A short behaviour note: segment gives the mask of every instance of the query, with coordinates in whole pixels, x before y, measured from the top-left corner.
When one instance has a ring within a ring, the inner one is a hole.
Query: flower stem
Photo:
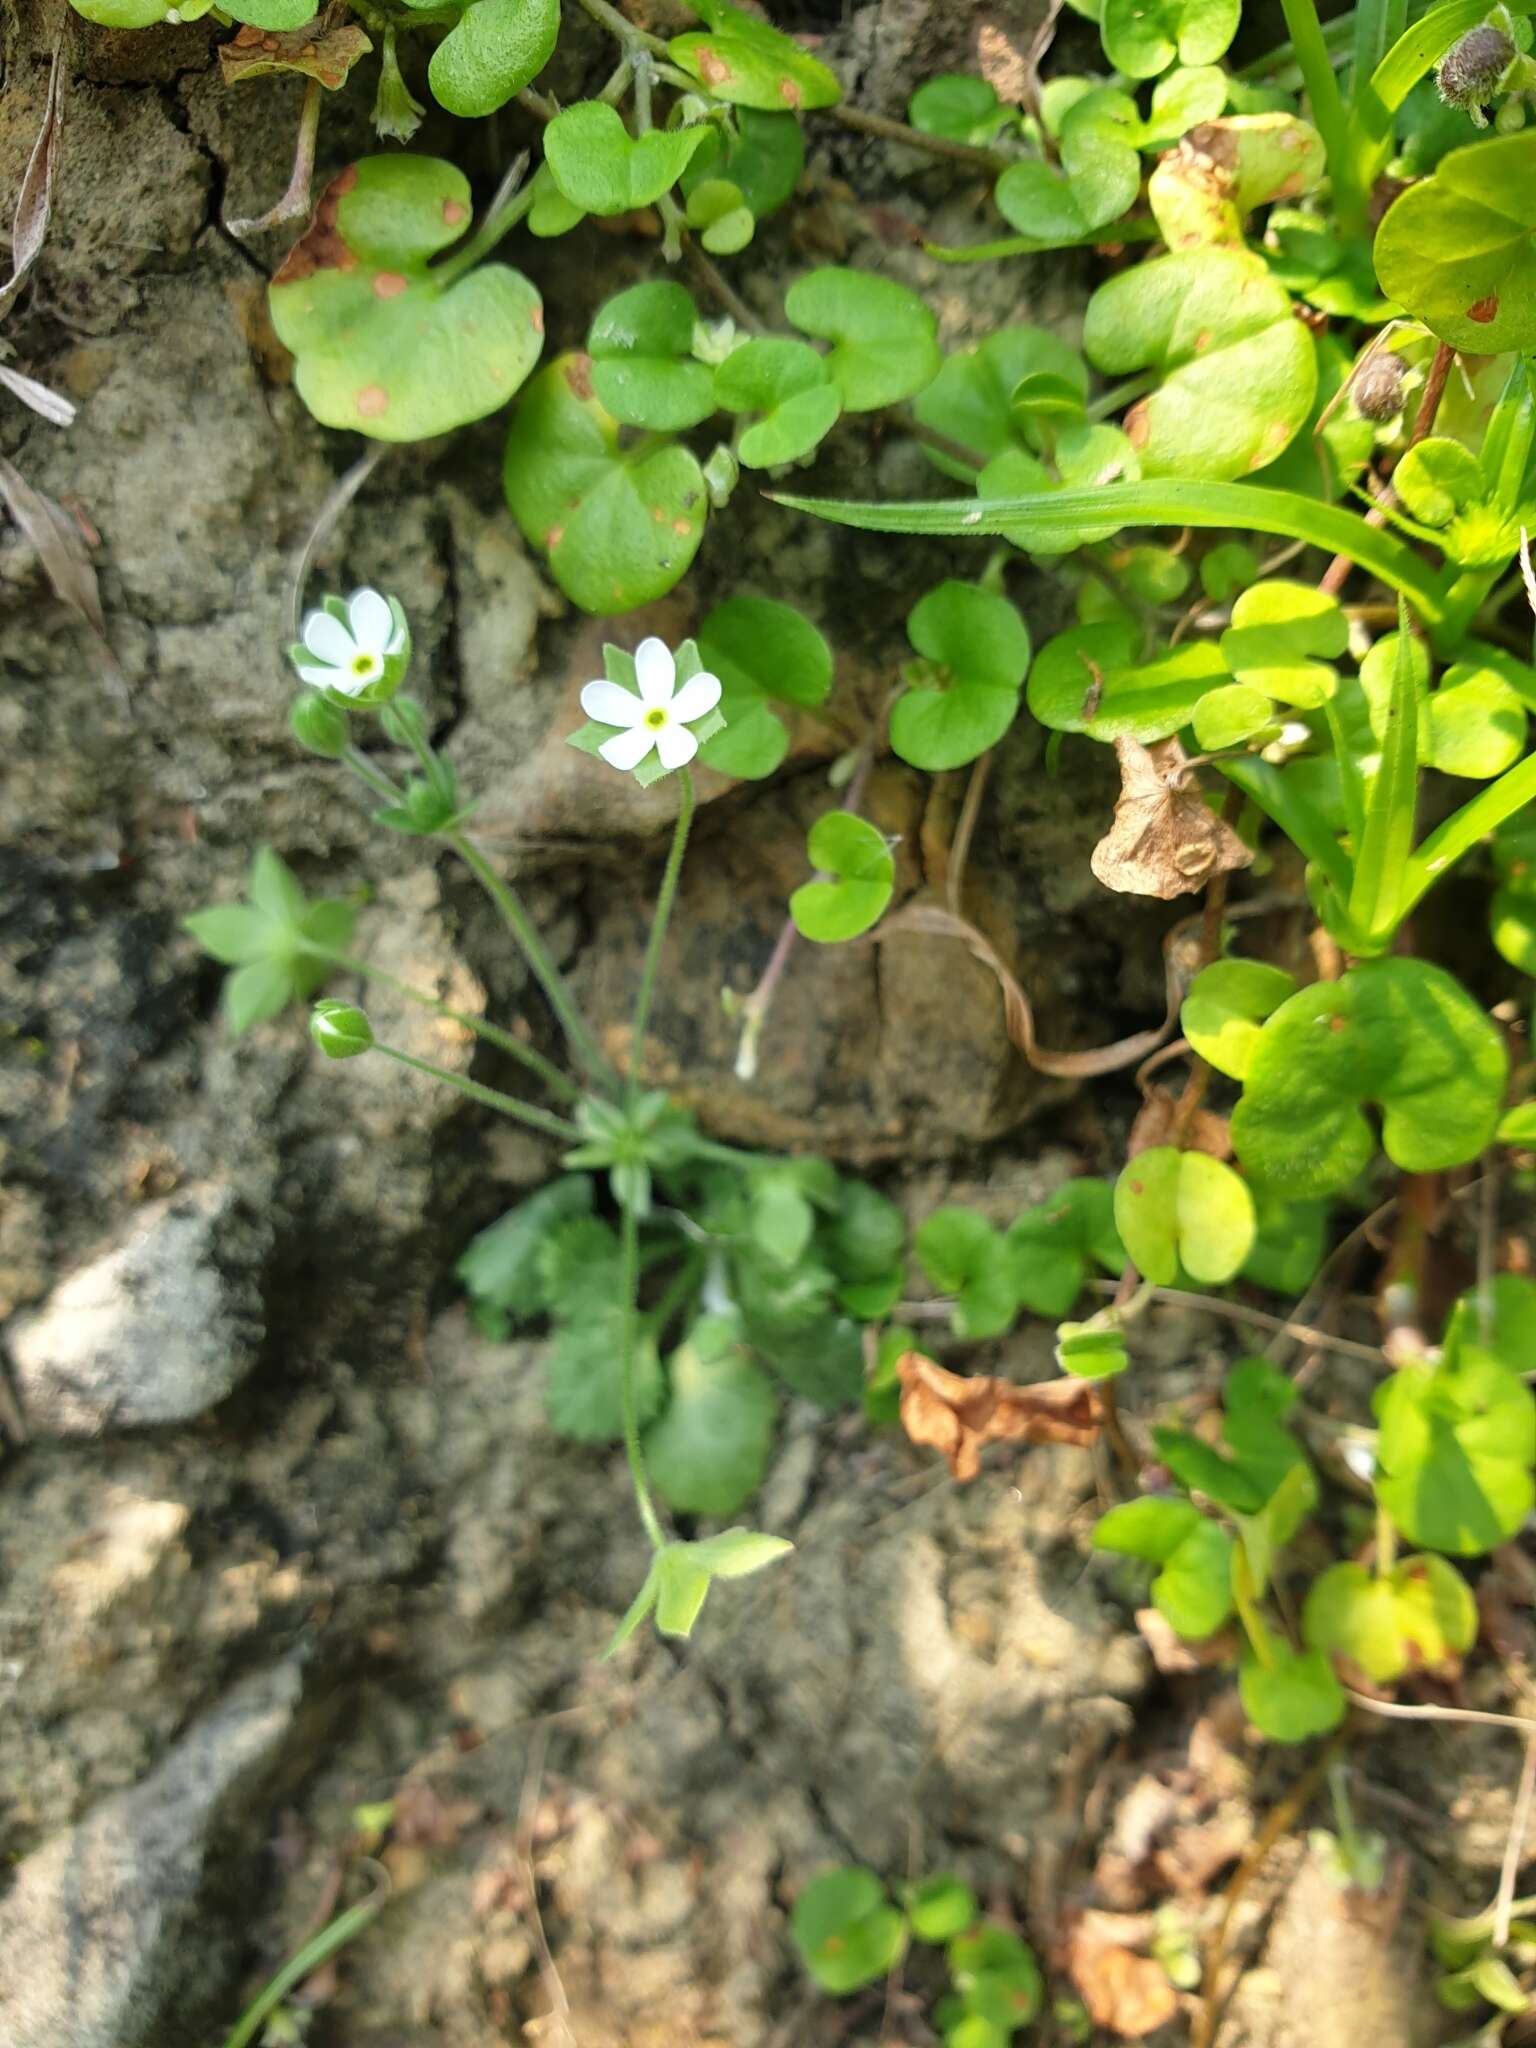
[[[505,1030],[486,1019],[459,1010],[436,997],[355,956],[324,947],[306,944],[304,951],[341,969],[384,987],[460,1026],[509,1054],[553,1090],[571,1100],[579,1100],[581,1092],[575,1083],[550,1061]]]
[[[622,1343],[621,1400],[625,1448],[639,1515],[654,1552],[664,1549],[666,1542],[650,1488],[641,1447],[635,1379],[639,1336],[639,1217],[632,1204],[624,1204],[621,1214],[621,1271]]]
[[[531,1105],[391,1046],[376,1042],[373,1049],[400,1064],[426,1074],[444,1083],[475,1102],[562,1140],[571,1140],[581,1136],[575,1126],[565,1119]]]
[[[681,769],[681,797],[672,840],[652,920],[637,1000],[631,1042],[627,1095],[631,1105],[640,1093],[644,1040],[655,991],[668,923],[677,891],[681,869],[695,807],[695,788],[689,768]]]
[[[446,841],[467,865],[504,918],[560,1022],[575,1057],[593,1080],[612,1090],[618,1086],[618,1076],[601,1051],[575,1003],[567,985],[517,894],[495,871],[480,848],[467,834],[454,830],[445,835]]]

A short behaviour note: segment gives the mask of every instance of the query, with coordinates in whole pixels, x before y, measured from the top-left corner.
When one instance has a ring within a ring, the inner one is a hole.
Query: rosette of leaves
[[[1135,404],[1123,423],[1146,476],[1230,480],[1274,462],[1307,420],[1317,386],[1317,365],[1311,335],[1292,313],[1289,295],[1252,251],[1208,246],[1155,258],[1106,282],[1089,301],[1084,328],[1084,351],[1097,369],[1116,377],[1153,369],[1161,374],[1159,389]]]
[[[560,357],[534,379],[515,410],[504,461],[503,480],[508,503],[526,539],[543,552],[562,591],[583,609],[598,614],[626,611],[652,601],[672,588],[693,561],[705,528],[708,494],[700,464],[688,448],[667,437],[627,441],[621,423],[596,394],[594,360],[582,352]],[[663,374],[676,365],[663,360]]]
[[[430,260],[461,238],[470,221],[471,195],[466,177],[451,164],[427,157],[392,155],[367,158],[342,171],[325,190],[310,226],[283,262],[269,289],[270,312],[278,337],[296,356],[295,384],[306,405],[320,422],[395,443],[433,437],[501,408],[524,382],[542,350],[543,314],[539,293],[524,276],[503,264],[485,263],[461,275],[452,262],[434,267]]]
[[[1374,248],[1376,271],[1384,292],[1453,347],[1481,357],[1536,347],[1536,132],[1527,130],[1458,148],[1442,158],[1432,176],[1410,186],[1389,209],[1377,233]]]
[[[906,621],[908,636],[919,658],[903,667],[904,689],[890,713],[890,740],[893,751],[911,765],[935,773],[968,764],[999,741],[1013,723],[1031,652],[1028,630],[1018,609],[996,592],[951,578],[923,596]]]
[[[1334,982],[1315,984],[1285,999],[1263,1025],[1248,1058],[1243,1093],[1231,1117],[1232,1142],[1248,1173],[1288,1198],[1319,1197],[1345,1188],[1375,1157],[1378,1140],[1364,1110],[1371,1103],[1381,1110],[1381,1146],[1394,1164],[1408,1172],[1431,1172],[1473,1160],[1493,1138],[1504,1097],[1509,1060],[1498,1028],[1451,975],[1429,962],[1406,957],[1365,960]]]
[[[234,1036],[281,1012],[290,1002],[308,1000],[333,972],[332,954],[344,951],[351,940],[357,907],[339,899],[309,899],[289,867],[270,847],[261,847],[252,859],[244,902],[207,907],[183,919],[185,927],[209,955],[231,969],[222,986],[222,1008]]]
[[[1465,568],[1500,568],[1518,549],[1522,527],[1530,524],[1536,513],[1531,504],[1503,505],[1497,485],[1491,487],[1479,460],[1463,443],[1445,436],[1431,436],[1409,448],[1393,472],[1394,490],[1411,518],[1398,514],[1395,523],[1440,547],[1450,560]]]
[[[434,50],[427,71],[433,96],[449,112],[467,118],[491,114],[531,83],[552,57],[558,36],[560,17],[559,0],[470,0]],[[438,12],[441,0],[403,0],[404,6]]]

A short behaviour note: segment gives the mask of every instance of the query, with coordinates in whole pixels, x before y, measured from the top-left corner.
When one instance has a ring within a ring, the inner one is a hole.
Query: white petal
[[[644,714],[644,707],[637,697],[617,684],[607,680],[597,680],[584,685],[581,694],[581,707],[588,717],[599,723],[626,728],[637,725]]]
[[[683,683],[678,689],[669,707],[672,718],[684,724],[691,723],[705,716],[715,708],[722,696],[722,686],[718,678],[708,672],[702,672]]]
[[[348,617],[353,637],[360,649],[382,656],[394,631],[394,619],[386,599],[378,592],[369,587],[354,592],[348,603]]]
[[[347,667],[357,650],[352,637],[345,625],[328,613],[317,610],[308,614],[304,621],[301,638],[308,650],[319,659],[339,668]]]
[[[663,641],[653,636],[642,641],[634,654],[636,674],[640,696],[647,706],[665,705],[671,700],[675,681],[675,662],[672,654]]]
[[[627,771],[635,769],[651,750],[658,738],[655,730],[643,725],[635,725],[602,744],[599,750],[601,757],[613,767]]]
[[[318,688],[343,687],[348,680],[346,672],[324,666],[296,665],[296,672],[302,681]]]
[[[669,722],[656,736],[657,752],[663,767],[670,771],[681,767],[693,759],[698,750],[698,742],[694,735],[681,725]]]
[[[375,680],[377,676],[371,674],[361,675],[338,671],[332,672],[328,686],[341,694],[350,697],[359,695],[363,691]]]

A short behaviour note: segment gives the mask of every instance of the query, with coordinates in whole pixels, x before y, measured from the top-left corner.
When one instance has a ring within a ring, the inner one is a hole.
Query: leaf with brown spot
[[[996,1377],[955,1375],[920,1353],[908,1351],[896,1361],[901,1386],[900,1421],[911,1443],[941,1450],[956,1480],[967,1482],[978,1475],[981,1449],[990,1442],[1068,1443],[1082,1448],[1092,1444],[1098,1434],[1100,1415],[1099,1396],[1088,1382],[1067,1378],[1023,1386]]]
[[[1067,1937],[1067,1971],[1094,2023],[1123,2038],[1143,2038],[1178,2016],[1179,1995],[1158,1962],[1138,1954],[1114,1939],[1109,1929],[1117,1915],[1085,1913],[1078,1918]]]
[[[1090,864],[1095,877],[1112,890],[1167,899],[1200,890],[1213,875],[1249,866],[1254,856],[1235,831],[1207,806],[1180,742],[1175,736],[1146,746],[1126,735],[1114,742],[1123,784],[1111,829],[1093,850]]]
[[[276,73],[294,73],[316,80],[328,91],[339,91],[352,67],[374,47],[368,35],[353,22],[315,30],[313,25],[284,33],[268,32],[248,25],[241,28],[233,40],[220,46],[218,55],[225,84]]]

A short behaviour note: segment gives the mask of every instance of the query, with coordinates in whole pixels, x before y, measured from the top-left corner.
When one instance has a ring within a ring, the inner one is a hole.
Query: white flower
[[[597,749],[604,760],[619,770],[633,771],[654,748],[664,770],[672,771],[690,762],[698,751],[698,739],[686,728],[714,710],[722,694],[721,682],[711,673],[699,673],[677,686],[674,655],[659,638],[650,637],[641,642],[634,656],[638,696],[610,680],[596,680],[584,685],[580,700],[583,711],[596,723],[623,728]]]
[[[402,611],[374,589],[362,587],[345,602],[346,622],[326,609],[314,609],[303,620],[302,645],[294,651],[295,667],[303,681],[316,687],[335,690],[347,696],[357,696],[385,678],[389,667],[408,651],[408,632]]]

